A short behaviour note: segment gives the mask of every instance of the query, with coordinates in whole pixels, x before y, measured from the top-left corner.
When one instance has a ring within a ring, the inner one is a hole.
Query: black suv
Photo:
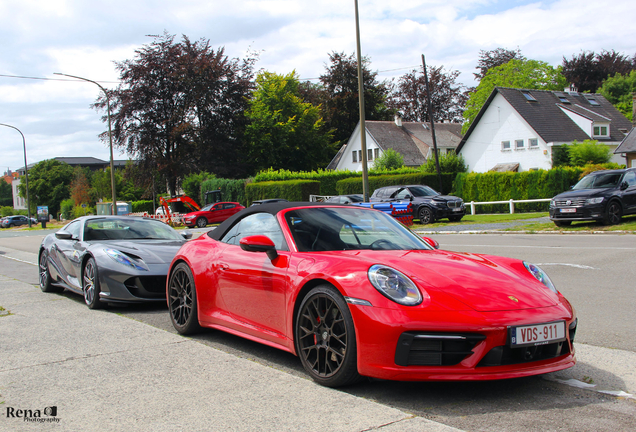
[[[589,221],[594,220],[599,221],[607,225],[616,224],[620,222],[622,215],[636,214],[636,168],[599,171],[588,174],[569,190],[554,197],[549,204],[550,219],[558,226],[568,226],[574,221]]]
[[[442,195],[428,186],[422,185],[404,185],[399,186],[389,186],[376,189],[370,198],[370,202],[387,202],[399,200],[411,200],[413,208],[413,217],[419,219],[422,224],[432,223],[439,219],[446,218],[453,222],[460,221],[465,214],[465,206],[462,199],[454,196]]]

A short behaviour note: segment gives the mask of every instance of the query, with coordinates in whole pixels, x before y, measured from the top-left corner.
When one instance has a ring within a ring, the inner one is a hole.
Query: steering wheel
[[[388,240],[384,239],[380,239],[373,242],[372,242],[370,246],[372,250],[398,249],[396,248],[398,248],[396,244]]]

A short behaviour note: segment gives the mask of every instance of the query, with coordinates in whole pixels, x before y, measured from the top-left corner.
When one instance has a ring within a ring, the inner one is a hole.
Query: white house
[[[430,123],[422,122],[404,122],[398,116],[394,121],[365,121],[368,167],[373,167],[374,160],[383,155],[388,148],[395,150],[403,156],[405,166],[420,167],[433,153],[433,141]],[[326,169],[362,171],[361,131],[359,122],[347,143],[340,150]],[[435,123],[435,134],[439,154],[454,153],[461,140],[461,125],[450,123]]]
[[[582,94],[572,91],[565,92],[517,89],[497,87],[493,91],[473,122],[456,150],[463,156],[470,172],[485,172],[503,167],[520,171],[552,168],[552,150],[554,146],[592,139],[608,145],[613,153],[631,128],[630,122],[600,94]],[[612,156],[612,162],[624,163],[624,158],[617,154]]]

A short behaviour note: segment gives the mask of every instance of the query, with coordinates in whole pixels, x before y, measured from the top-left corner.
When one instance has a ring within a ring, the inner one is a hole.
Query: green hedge
[[[314,180],[320,182],[320,190],[318,194],[325,195],[338,195],[337,188],[337,183],[343,179],[352,178],[362,178],[362,173],[358,171],[340,170],[336,171],[332,170],[301,171],[297,172],[286,170],[276,170],[270,169],[259,173],[254,178],[254,182],[276,181],[295,180]],[[405,174],[422,172],[417,168],[402,167],[402,168],[391,170],[373,170],[369,171],[369,177],[392,174]]]
[[[289,181],[277,181],[250,183],[246,185],[245,190],[247,205],[248,207],[253,201],[258,200],[276,198],[282,198],[291,201],[309,201],[309,195],[313,194],[316,195],[320,193],[320,182],[311,180],[291,180]]]
[[[194,198],[200,205],[205,205],[205,197],[204,195],[206,191],[221,190],[223,201],[238,202],[244,205],[247,203],[246,190],[246,184],[252,180],[248,179],[238,179],[212,178],[214,179],[209,179],[201,183],[201,196]]]
[[[436,190],[439,190],[439,180],[437,174],[419,172],[414,174],[369,176],[369,195],[371,196],[375,189],[386,186],[399,185],[420,184],[429,186]],[[337,183],[337,191],[336,195],[355,194],[362,193],[362,177],[343,179]],[[456,174],[442,174],[442,181],[443,189],[442,193],[447,194],[453,190],[453,184]]]
[[[548,171],[544,170],[530,171],[515,173],[511,172],[463,173],[458,174],[455,183],[455,193],[467,203],[473,201],[477,202],[536,199],[550,198],[568,189],[577,183],[583,170],[582,168],[563,167],[554,169]],[[520,212],[547,211],[549,206],[549,202],[539,203],[515,203],[515,210]],[[476,206],[476,212],[481,213],[509,212],[509,204],[498,204],[496,205],[482,205]]]
[[[145,212],[151,215],[155,213],[154,205],[152,200],[142,200],[138,201],[133,201],[131,202],[132,212],[135,213]]]

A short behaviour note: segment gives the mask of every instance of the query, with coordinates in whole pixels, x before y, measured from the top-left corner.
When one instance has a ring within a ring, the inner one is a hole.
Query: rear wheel
[[[53,292],[58,293],[63,291],[64,289],[60,287],[53,286],[50,274],[48,268],[48,254],[46,250],[42,250],[39,256],[38,264],[39,266],[39,284],[42,292],[49,293]]]
[[[428,207],[422,207],[418,212],[418,216],[421,224],[428,224],[434,222],[434,220],[432,212]]]
[[[198,320],[196,289],[192,272],[186,263],[180,262],[173,270],[170,276],[168,287],[168,299],[170,316],[174,327],[179,334],[185,335],[192,334],[201,329]]]
[[[90,309],[99,309],[103,307],[103,304],[100,300],[99,295],[101,291],[98,274],[98,269],[95,260],[91,257],[87,262],[83,271],[82,284],[85,302]]]
[[[318,286],[311,290],[303,300],[299,309],[294,330],[296,345],[296,350],[306,371],[319,384],[330,387],[342,386],[356,382],[360,379],[357,369],[357,352],[355,330],[352,317],[348,307],[343,297],[333,286],[327,284]]]
[[[620,203],[615,200],[609,203],[607,207],[605,216],[603,220],[603,224],[608,225],[614,225],[620,223],[622,216],[622,209]]]
[[[203,217],[201,217],[197,219],[196,223],[197,227],[202,228],[206,227],[207,225],[207,219]]]

